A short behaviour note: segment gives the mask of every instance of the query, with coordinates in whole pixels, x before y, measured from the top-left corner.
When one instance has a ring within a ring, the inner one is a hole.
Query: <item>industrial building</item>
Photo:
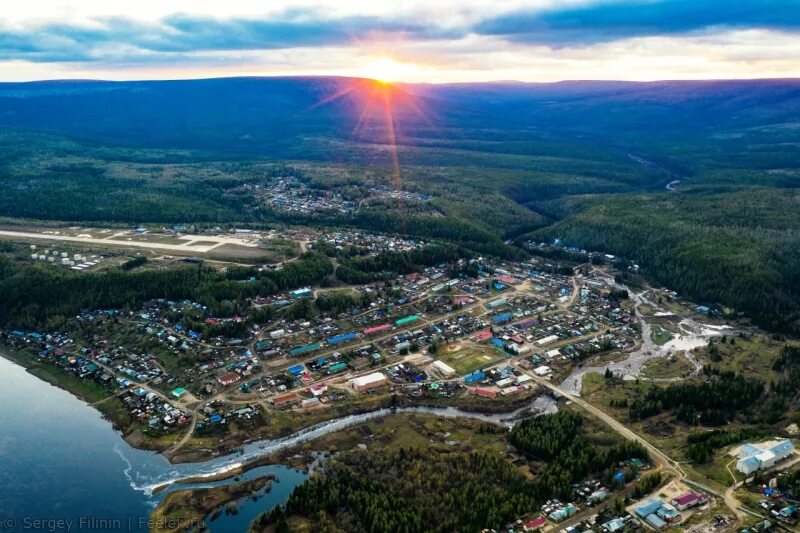
[[[379,372],[376,372],[371,374],[353,379],[351,383],[354,389],[359,392],[363,392],[383,386],[387,383],[387,379],[385,375]]]
[[[744,445],[739,449],[738,458],[736,469],[746,475],[748,475],[756,471],[773,467],[776,463],[790,456],[794,453],[794,446],[791,440],[786,439],[777,443],[770,447],[761,446],[749,443]]]

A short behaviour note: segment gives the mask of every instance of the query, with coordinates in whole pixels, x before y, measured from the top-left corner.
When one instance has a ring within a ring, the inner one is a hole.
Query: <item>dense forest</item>
[[[78,273],[36,265],[16,265],[6,257],[0,256],[0,326],[55,329],[67,318],[84,309],[126,308],[135,309],[147,300],[161,298],[174,300],[191,299],[206,305],[213,311],[224,302],[262,296],[315,283],[333,272],[333,263],[321,253],[307,253],[298,261],[286,264],[282,270],[261,272],[256,269],[232,269],[224,274],[203,266],[189,266],[164,270],[143,270],[137,271],[113,270],[97,273]]]
[[[509,441],[520,451],[536,462],[546,460],[534,481],[528,481],[521,472],[504,458],[483,453],[431,452],[404,449],[394,452],[380,450],[344,452],[329,459],[320,474],[309,479],[293,491],[284,508],[278,507],[258,518],[252,528],[257,531],[273,525],[277,531],[288,531],[287,518],[299,515],[311,521],[314,531],[417,532],[479,531],[485,528],[498,528],[554,497],[571,498],[573,483],[593,474],[602,476],[609,485],[621,462],[633,458],[647,459],[647,450],[635,443],[620,441],[601,449],[583,435],[583,418],[571,410],[524,420],[509,433]],[[648,488],[660,483],[660,478],[646,480]],[[626,469],[626,482],[635,478],[635,472]]]
[[[398,274],[403,275],[417,270],[422,267],[454,262],[468,255],[467,251],[451,246],[428,246],[409,252],[390,252],[377,255],[343,260],[336,272],[338,279],[347,283],[358,284],[367,283],[383,279],[387,279]]]
[[[686,453],[687,458],[698,463],[705,463],[712,459],[716,450],[735,443],[766,437],[772,434],[770,430],[755,428],[738,428],[736,429],[715,429],[711,431],[706,431],[691,433],[687,436],[687,441],[688,447]]]
[[[591,474],[599,475],[603,482],[612,487],[614,473],[619,470],[619,463],[632,458],[646,459],[648,455],[646,449],[638,443],[627,441],[618,442],[606,448],[600,448],[592,443],[582,432],[584,421],[581,415],[572,411],[561,411],[555,415],[540,416],[526,420],[515,425],[509,436],[509,440],[516,448],[532,457],[546,462],[547,466],[539,477],[532,483],[531,489],[534,500],[540,503],[554,497],[569,498],[572,490],[572,484],[585,478]],[[626,472],[626,480],[632,479],[634,472]]]
[[[653,387],[644,396],[633,401],[630,407],[630,417],[634,420],[644,419],[666,411],[672,412],[677,419],[689,425],[721,426],[730,422],[738,416],[743,416],[750,412],[764,392],[764,384],[760,380],[739,375],[729,371],[720,371],[705,366],[704,371],[705,381],[696,383],[691,382],[672,384],[666,387]]]
[[[255,529],[270,523],[276,524],[279,531],[286,515],[299,515],[312,519],[314,531],[419,532],[479,531],[484,528],[502,525],[528,509],[529,499],[525,477],[511,464],[499,456],[476,453],[427,453],[402,449],[395,452],[377,450],[345,452],[328,461],[322,474],[311,478],[293,491],[282,512],[279,508],[255,523]]]

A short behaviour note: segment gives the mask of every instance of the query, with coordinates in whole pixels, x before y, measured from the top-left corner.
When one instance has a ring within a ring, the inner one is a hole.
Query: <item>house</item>
[[[397,320],[395,322],[395,326],[402,327],[408,325],[417,321],[421,318],[416,314],[413,314]]]
[[[272,403],[277,406],[290,404],[295,403],[300,400],[299,396],[294,393],[290,393],[279,396],[276,396],[271,399]]]
[[[659,500],[651,499],[646,503],[636,508],[634,512],[638,517],[643,519],[650,515],[655,513],[662,507],[662,503]]]
[[[464,305],[472,302],[472,298],[468,296],[464,295],[460,295],[452,298],[451,301],[452,305],[458,306],[460,305]]]
[[[464,382],[467,384],[478,382],[485,378],[485,373],[482,371],[477,371],[469,375],[464,378]]]
[[[707,497],[703,493],[690,492],[686,492],[675,498],[671,502],[678,510],[683,511],[705,503],[707,501]]]
[[[574,505],[570,503],[564,507],[552,512],[548,517],[551,521],[555,522],[559,522],[565,520],[570,517],[577,513],[578,509]]]
[[[680,514],[674,506],[665,503],[656,513],[659,518],[668,523],[678,522],[681,518]]]
[[[547,522],[545,516],[539,516],[523,523],[523,531],[534,531],[543,527]]]
[[[310,288],[304,288],[298,289],[290,292],[290,296],[295,300],[300,299],[309,298],[313,297],[313,293]]]
[[[171,393],[171,394],[174,398],[179,399],[183,398],[188,392],[187,390],[181,387],[179,387],[174,389]]]
[[[594,505],[599,503],[605,500],[608,496],[608,491],[605,489],[599,489],[591,494],[587,499],[590,505]]]
[[[493,336],[492,332],[488,330],[485,330],[478,333],[474,336],[475,341],[479,342],[484,341],[489,339]]]
[[[493,390],[479,387],[471,388],[470,392],[476,395],[483,397],[492,399],[497,396],[497,392]]]
[[[355,332],[346,333],[334,336],[327,339],[327,343],[333,345],[342,343],[350,341],[357,338],[358,334]]]
[[[487,304],[487,308],[491,310],[491,309],[495,309],[506,304],[507,302],[507,298],[503,297],[502,297],[492,301]]]
[[[230,372],[218,378],[218,382],[223,386],[228,386],[233,384],[240,380],[240,375],[234,372]]]
[[[327,392],[328,388],[327,384],[322,383],[318,383],[310,386],[309,390],[314,397],[318,397]]]
[[[316,406],[320,404],[320,400],[316,397],[306,399],[302,400],[301,405],[304,408],[312,407]]]
[[[601,525],[602,530],[607,533],[614,533],[621,530],[625,527],[625,523],[624,519],[620,518],[616,518]]]
[[[548,336],[543,338],[536,341],[536,344],[541,347],[556,341],[560,338],[556,335],[550,335]]]
[[[495,324],[501,324],[509,321],[513,319],[513,315],[510,313],[504,313],[497,315],[492,318],[492,323]]]
[[[371,335],[385,331],[389,330],[391,328],[391,324],[382,324],[382,325],[370,327],[363,330],[363,335]]]

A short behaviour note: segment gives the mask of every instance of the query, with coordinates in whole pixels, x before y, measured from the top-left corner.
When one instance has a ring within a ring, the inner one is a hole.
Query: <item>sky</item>
[[[800,77],[800,0],[335,0],[0,0],[0,81],[85,78],[119,80],[196,78],[247,75],[336,75],[369,77],[392,81],[440,83],[509,80],[536,82],[596,79],[638,80]]]

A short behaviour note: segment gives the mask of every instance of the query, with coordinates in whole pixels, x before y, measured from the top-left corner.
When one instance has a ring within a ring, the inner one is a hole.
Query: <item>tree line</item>
[[[238,301],[242,306],[250,298],[267,295],[315,283],[333,272],[333,263],[322,254],[307,253],[298,261],[286,264],[281,271],[247,269],[245,280],[241,269],[224,273],[202,266],[190,266],[160,270],[143,270],[127,271],[116,269],[99,272],[74,272],[43,265],[14,264],[8,257],[0,257],[0,327],[10,326],[28,329],[46,327],[53,330],[67,318],[85,309],[127,308],[135,309],[148,300],[160,298],[172,300],[192,299],[214,310],[226,308],[225,302]]]

